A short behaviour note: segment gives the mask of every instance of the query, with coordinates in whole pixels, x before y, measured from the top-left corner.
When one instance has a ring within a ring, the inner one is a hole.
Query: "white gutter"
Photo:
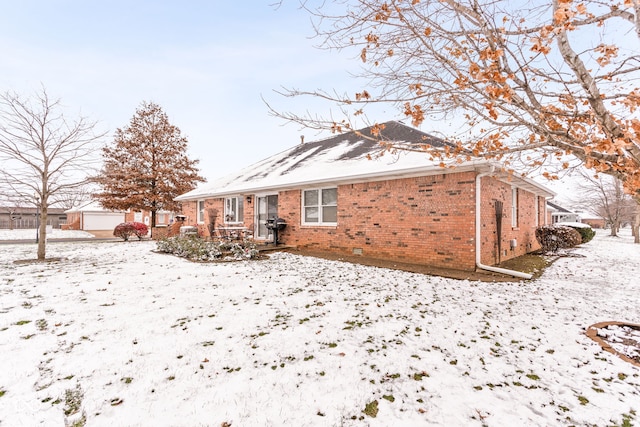
[[[457,165],[452,169],[443,168],[439,165],[417,166],[383,172],[377,171],[343,176],[321,177],[298,181],[274,183],[269,183],[253,186],[247,184],[229,188],[228,183],[223,185],[224,191],[207,191],[197,192],[198,188],[173,199],[177,201],[187,201],[200,200],[208,198],[218,198],[243,194],[252,194],[269,191],[274,192],[308,187],[332,185],[340,185],[354,183],[386,180],[394,178],[407,178],[416,176],[446,174],[476,170],[479,167],[491,164],[485,160],[474,160]],[[362,161],[369,161],[363,158]]]
[[[481,178],[491,174],[494,170],[493,164],[489,172],[479,173],[476,177],[476,217],[475,221],[476,235],[476,246],[475,250],[476,254],[476,264],[477,268],[521,278],[527,279],[531,279],[534,275],[518,271],[497,267],[485,265],[481,263]]]

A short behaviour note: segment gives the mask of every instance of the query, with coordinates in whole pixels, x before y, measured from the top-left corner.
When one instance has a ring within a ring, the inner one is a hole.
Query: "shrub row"
[[[589,242],[596,235],[591,227],[573,227],[566,225],[546,225],[537,228],[535,232],[536,239],[540,243],[543,252],[556,252],[561,249],[566,249],[574,247],[580,244]]]
[[[256,248],[253,242],[246,240],[242,242],[224,242],[209,241],[202,239],[197,236],[175,236],[162,239],[157,241],[157,252],[168,253],[195,261],[211,261],[223,259],[232,259],[236,260],[253,259],[257,258],[259,252]]]
[[[574,228],[577,230],[581,237],[582,241],[582,243],[586,243],[592,240],[595,236],[595,232],[590,226],[588,227],[582,227]]]
[[[148,227],[144,223],[136,222],[125,222],[116,226],[113,233],[114,236],[122,238],[126,241],[128,241],[129,237],[134,235],[140,239],[148,234]]]

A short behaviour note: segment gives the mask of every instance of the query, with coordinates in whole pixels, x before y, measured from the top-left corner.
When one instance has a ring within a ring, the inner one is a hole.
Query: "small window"
[[[512,189],[512,227],[516,228],[517,226],[518,228],[518,189],[514,187]]]
[[[200,223],[204,223],[205,202],[204,200],[200,200],[198,201],[197,202],[197,222]]]
[[[166,222],[166,217],[165,213],[157,213],[157,217],[156,224],[165,224]]]
[[[303,211],[302,220],[303,224],[314,225],[337,225],[337,188],[326,188],[324,189],[303,190],[302,199]]]
[[[225,223],[240,223],[244,221],[243,198],[241,197],[231,197],[225,199],[225,210],[224,215]]]
[[[540,199],[537,195],[535,198],[535,226],[538,227],[540,223],[539,217],[540,215],[540,208],[539,210]]]

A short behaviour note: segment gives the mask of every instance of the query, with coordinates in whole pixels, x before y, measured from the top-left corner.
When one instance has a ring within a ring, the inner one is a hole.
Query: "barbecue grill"
[[[277,246],[279,242],[278,237],[279,231],[282,231],[286,226],[286,221],[282,218],[273,217],[266,220],[265,227],[272,232],[273,236],[273,244]]]

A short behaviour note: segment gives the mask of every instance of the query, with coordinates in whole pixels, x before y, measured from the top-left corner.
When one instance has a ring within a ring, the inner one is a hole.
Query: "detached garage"
[[[125,211],[113,211],[105,209],[98,202],[94,201],[87,204],[66,211],[67,217],[67,225],[66,229],[75,230],[81,230],[89,232],[96,231],[111,231],[119,224],[125,221]]]

